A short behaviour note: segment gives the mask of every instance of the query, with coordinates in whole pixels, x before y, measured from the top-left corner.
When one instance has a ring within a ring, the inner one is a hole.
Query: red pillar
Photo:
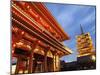
[[[44,72],[47,72],[47,51],[45,51],[44,60]]]
[[[29,64],[28,73],[32,73],[33,63],[33,53],[31,53],[29,59]]]
[[[34,43],[33,41],[32,48],[29,59],[29,64],[28,73],[32,73],[33,69],[33,64],[34,66],[33,62],[34,54],[34,50],[38,44],[38,40],[37,39]]]
[[[54,51],[52,52],[53,56],[53,70],[55,73],[56,65],[56,51]]]
[[[15,73],[16,74],[18,74],[19,70],[19,65],[21,60],[22,59],[18,57],[17,60],[16,68]]]

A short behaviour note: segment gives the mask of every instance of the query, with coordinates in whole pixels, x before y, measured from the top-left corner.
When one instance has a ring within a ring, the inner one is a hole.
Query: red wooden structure
[[[60,62],[59,58],[65,55],[68,55],[72,53],[72,51],[68,48],[64,46],[61,42],[62,42],[69,39],[68,35],[65,33],[58,23],[52,15],[48,10],[44,4],[39,2],[32,2],[16,1],[12,1],[11,8],[11,12],[12,18],[11,16],[12,22],[12,56],[17,58],[16,70],[15,71],[16,74],[20,73],[21,70],[23,74],[24,73],[29,73],[40,72],[59,71],[60,69]]]

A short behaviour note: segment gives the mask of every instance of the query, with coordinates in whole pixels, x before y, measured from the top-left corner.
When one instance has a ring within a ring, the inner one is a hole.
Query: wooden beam
[[[65,50],[64,49],[64,48],[60,46],[62,45],[58,42],[54,42],[54,40],[53,40],[47,36],[47,35],[43,33],[43,35],[41,35],[46,37],[48,38],[44,40],[50,40],[54,43],[51,44],[57,44],[59,48],[63,48],[61,49],[57,49],[63,51],[65,53],[66,53],[70,54],[71,53]],[[29,27],[29,26],[28,25],[28,27]],[[57,47],[56,46],[56,48],[57,48]]]

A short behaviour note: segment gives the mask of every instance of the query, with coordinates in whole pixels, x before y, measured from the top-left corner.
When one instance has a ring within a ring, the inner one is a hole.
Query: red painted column
[[[16,67],[15,74],[18,74],[19,70],[19,66],[21,59],[19,56],[17,59],[17,62]]]
[[[31,52],[29,59],[29,64],[28,73],[32,73],[33,63],[33,53]]]
[[[44,72],[48,72],[48,68],[47,61],[47,53],[49,49],[50,51],[50,47],[48,46],[49,47],[45,48],[45,52],[44,59]]]
[[[53,70],[55,73],[56,65],[56,51],[54,51],[52,52],[53,56]]]
[[[44,72],[47,72],[47,50],[45,50],[44,61]]]
[[[32,48],[29,59],[29,64],[28,73],[32,73],[33,69],[33,64],[34,66],[33,62],[34,54],[34,50],[38,44],[38,41],[37,40],[33,43]]]

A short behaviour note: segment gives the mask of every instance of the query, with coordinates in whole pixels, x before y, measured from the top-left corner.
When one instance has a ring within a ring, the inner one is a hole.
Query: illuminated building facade
[[[92,39],[89,32],[88,33],[84,33],[81,25],[80,24],[81,30],[81,35],[78,35],[76,39],[77,41],[77,49],[78,53],[77,58],[77,70],[82,70],[95,69],[96,67],[96,56],[95,47],[94,49]]]
[[[48,10],[44,4],[39,2],[32,2],[16,1],[12,1],[11,8],[12,30],[12,59],[13,57],[17,58],[17,62],[15,67],[15,71],[13,72],[11,73],[16,74],[18,74],[23,73],[21,74],[30,73],[47,72],[52,72],[59,71],[60,69],[60,57],[71,54],[72,52],[69,48],[65,47],[61,42],[62,42],[69,39],[69,36],[66,34],[65,33],[58,23],[52,15]],[[12,70],[13,71],[13,67]]]
[[[89,32],[87,33],[83,33],[83,30],[81,26],[81,33],[82,31],[81,35],[78,35],[76,39],[77,41],[77,47],[78,53],[78,57],[89,55],[91,55],[94,50],[93,45],[93,43]]]

